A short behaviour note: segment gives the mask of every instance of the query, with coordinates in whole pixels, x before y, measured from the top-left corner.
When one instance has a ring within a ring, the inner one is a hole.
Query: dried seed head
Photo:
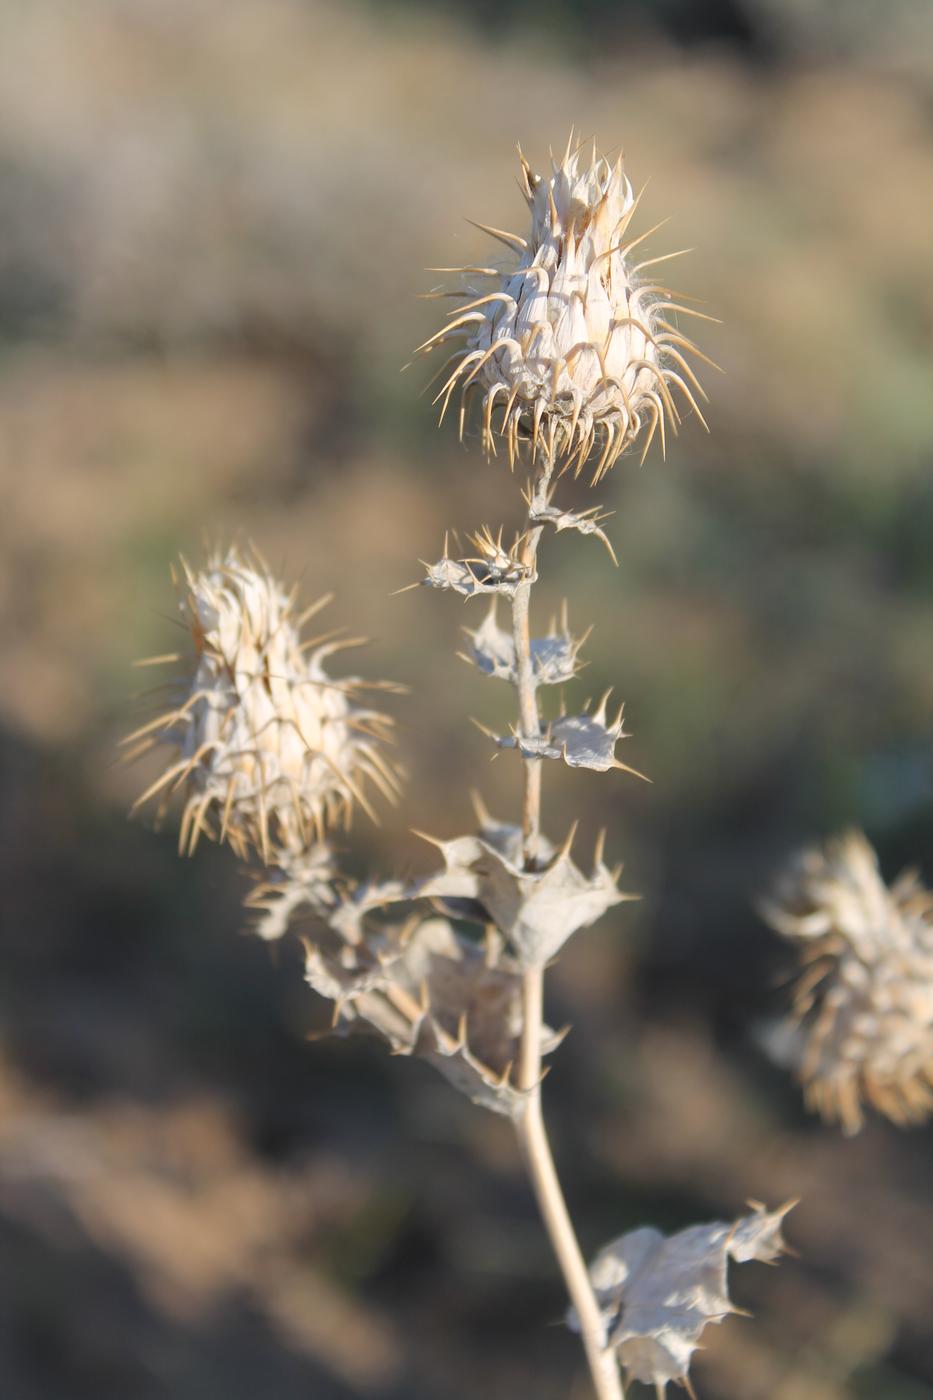
[[[851,1133],[862,1127],[862,1099],[900,1125],[922,1121],[933,1111],[933,895],[907,870],[889,889],[882,880],[875,852],[861,833],[853,832],[802,853],[761,911],[774,929],[801,945],[804,968],[794,991],[794,1010],[802,1028],[798,1067],[809,1105]]]
[[[128,740],[143,739],[136,751],[164,741],[177,747],[178,758],[136,805],[161,792],[163,805],[179,787],[186,792],[180,847],[192,852],[202,831],[213,839],[227,839],[242,858],[254,847],[266,863],[281,863],[301,856],[331,823],[348,823],[355,798],[370,812],[365,789],[371,783],[392,799],[398,775],[379,750],[391,724],[387,717],[357,703],[362,681],[330,678],[324,667],[326,657],[349,642],[326,641],[311,647],[299,639],[302,625],[327,599],[296,615],[294,590],[287,595],[257,553],[247,557],[234,547],[214,554],[199,572],[184,564],[179,608],[194,643],[194,662],[177,705]]]
[[[461,390],[461,430],[468,391],[476,388],[483,401],[483,442],[488,453],[495,454],[494,431],[505,436],[513,462],[520,437],[530,437],[533,457],[539,446],[578,471],[592,457],[596,481],[646,429],[643,458],[658,428],[663,446],[666,420],[676,429],[679,417],[672,390],[703,419],[695,395],[706,397],[682,352],[699,353],[669,317],[681,313],[699,315],[672,299],[675,293],[640,274],[654,261],[636,262],[629,256],[646,235],[633,239],[626,234],[637,203],[619,157],[615,164],[594,155],[589,163],[569,146],[548,177],[536,174],[521,154],[521,185],[533,218],[528,239],[487,229],[519,255],[515,267],[461,269],[469,277],[466,303],[455,308],[445,326],[419,348],[419,354],[457,337],[464,343],[450,359],[454,366],[439,394],[443,414],[455,390]],[[477,285],[477,274],[489,284]]]

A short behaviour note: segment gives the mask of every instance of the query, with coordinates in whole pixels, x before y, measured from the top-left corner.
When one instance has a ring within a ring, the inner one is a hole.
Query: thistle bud
[[[248,558],[234,548],[213,555],[200,572],[183,563],[179,610],[193,641],[194,657],[177,705],[128,739],[141,742],[134,753],[163,741],[176,747],[178,758],[138,800],[136,807],[160,792],[163,806],[174,791],[184,789],[186,796],[179,846],[192,853],[202,832],[212,839],[227,840],[242,859],[254,847],[266,863],[285,863],[302,855],[330,824],[348,823],[355,800],[371,813],[366,789],[371,782],[390,800],[396,794],[397,772],[379,750],[391,727],[388,717],[357,703],[362,681],[330,678],[323,664],[329,655],[354,641],[301,642],[301,626],[329,600],[324,599],[295,615],[295,590],[287,594],[256,553]]]
[[[862,1099],[900,1125],[924,1120],[933,1109],[933,896],[911,871],[904,872],[889,889],[883,881],[875,852],[861,833],[854,832],[803,853],[778,885],[774,898],[763,906],[764,917],[780,933],[800,944],[804,969],[794,990],[794,1008],[801,1030],[798,1067],[809,1105],[851,1133],[862,1127]]]
[[[578,471],[592,457],[596,481],[645,430],[642,461],[657,430],[664,445],[666,421],[676,428],[680,420],[675,394],[704,421],[695,396],[706,397],[683,352],[700,354],[669,317],[677,313],[701,315],[673,300],[675,293],[641,274],[660,258],[635,263],[630,256],[647,235],[626,237],[637,203],[620,158],[613,164],[595,154],[589,163],[569,146],[547,176],[538,175],[521,154],[521,187],[532,215],[528,238],[479,225],[518,255],[516,266],[460,269],[467,277],[466,304],[455,308],[445,326],[419,348],[419,354],[458,337],[464,342],[451,358],[454,366],[438,395],[443,415],[456,388],[461,390],[461,433],[468,392],[476,388],[483,402],[483,443],[488,454],[495,454],[494,432],[504,435],[513,462],[522,436],[530,438],[533,458],[541,444],[551,457]]]

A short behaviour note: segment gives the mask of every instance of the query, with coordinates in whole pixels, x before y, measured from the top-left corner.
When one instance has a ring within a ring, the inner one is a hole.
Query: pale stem
[[[519,1068],[519,1085],[528,1092],[526,1105],[515,1125],[539,1208],[579,1321],[581,1335],[597,1400],[625,1400],[614,1352],[604,1345],[604,1326],[562,1192],[544,1124],[540,1096],[544,965],[526,967],[523,976],[523,1023]],[[529,611],[532,576],[517,586],[512,605],[513,640],[515,645],[520,735],[536,739],[540,734],[540,717],[532,659]],[[526,866],[530,867],[537,858],[540,832],[541,785],[542,759],[523,759],[523,847]],[[530,523],[521,560],[534,575],[542,527]],[[533,486],[532,505],[546,505],[551,465],[538,474]]]

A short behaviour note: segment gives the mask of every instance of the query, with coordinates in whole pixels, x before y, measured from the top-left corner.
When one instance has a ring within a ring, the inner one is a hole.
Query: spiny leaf
[[[610,724],[606,715],[607,692],[594,713],[563,716],[549,724],[543,733],[534,737],[518,733],[507,736],[490,735],[500,748],[518,750],[524,758],[561,760],[572,767],[583,767],[602,772],[617,768],[648,781],[643,774],[616,759],[615,746],[620,739],[628,736],[622,728],[622,706]]]
[[[576,639],[569,634],[565,611],[559,624],[554,620],[546,637],[532,639],[530,646],[533,672],[536,684],[562,684],[571,680],[578,672],[577,655],[586,638]],[[472,642],[468,656],[485,674],[518,684],[515,647],[511,633],[499,626],[497,616],[497,598],[494,596],[484,622],[475,630],[465,629]]]
[[[706,1326],[739,1311],[728,1296],[727,1260],[774,1262],[786,1249],[781,1233],[782,1220],[796,1202],[790,1202],[771,1213],[755,1202],[752,1213],[731,1223],[718,1222],[690,1227],[668,1236],[650,1226],[630,1231],[601,1249],[589,1269],[603,1321],[606,1345],[614,1347],[629,1378],[654,1386],[662,1399],[671,1380],[689,1388],[689,1365]],[[566,1318],[572,1330],[580,1330],[577,1315],[571,1307]]]
[[[323,929],[306,942],[306,978],[310,986],[335,1004],[333,1034],[365,1029],[382,1037],[394,1054],[424,1058],[438,1068],[452,1084],[478,1105],[513,1118],[521,1114],[528,1095],[512,1081],[512,1068],[518,1058],[522,1024],[521,976],[517,965],[502,952],[501,942],[492,936],[482,947],[459,935],[446,919],[434,917],[391,927],[358,943],[348,943],[331,929]],[[545,1054],[558,1044],[560,1037],[544,1028]]]
[[[612,906],[638,896],[622,893],[616,886],[620,869],[609,871],[598,849],[591,877],[584,876],[570,856],[573,832],[560,850],[544,839],[534,869],[527,869],[522,859],[522,833],[519,828],[486,820],[477,836],[465,836],[437,843],[445,859],[445,870],[423,882],[418,891],[424,896],[475,900],[511,945],[523,965],[538,965],[551,959],[576,931],[589,926]]]

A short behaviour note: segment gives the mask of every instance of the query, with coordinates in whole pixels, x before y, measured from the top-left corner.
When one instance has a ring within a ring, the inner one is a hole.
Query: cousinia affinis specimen
[[[641,777],[616,755],[623,733],[621,708],[610,714],[609,697],[545,719],[538,692],[574,681],[586,635],[573,636],[566,611],[538,638],[531,633],[530,604],[545,530],[596,537],[612,552],[598,507],[569,511],[554,500],[562,473],[589,471],[597,481],[625,451],[661,442],[704,394],[687,357],[702,357],[673,319],[694,312],[648,271],[665,259],[633,260],[645,236],[628,234],[637,202],[621,165],[569,150],[543,177],[521,158],[521,180],[532,218],[527,237],[487,230],[511,250],[514,265],[463,269],[462,304],[424,347],[457,343],[440,396],[444,406],[459,391],[463,425],[471,392],[481,399],[482,440],[488,456],[504,438],[510,464],[528,466],[526,527],[510,545],[487,529],[471,537],[475,553],[426,565],[424,585],[486,600],[489,610],[469,633],[469,657],[484,674],[513,686],[519,714],[510,732],[490,735],[497,748],[516,750],[524,773],[521,820],[498,821],[476,800],[476,830],[436,840],[443,863],[422,881],[353,881],[340,870],[327,838],[359,806],[375,818],[374,795],[393,799],[401,772],[386,750],[391,722],[365,698],[367,689],[396,690],[388,683],[332,675],[327,664],[345,640],[301,635],[319,604],[304,608],[255,551],[216,550],[201,567],[181,568],[179,608],[190,641],[185,653],[152,659],[178,666],[171,706],[129,736],[130,754],[166,749],[168,764],[138,800],[182,798],[181,848],[191,855],[201,837],[228,843],[255,876],[248,900],[256,933],[269,941],[297,933],[304,941],[306,980],[332,1007],[332,1033],[369,1032],[398,1055],[425,1058],[471,1101],[512,1121],[570,1297],[567,1325],[580,1334],[598,1400],[623,1400],[621,1369],[663,1395],[672,1380],[691,1390],[689,1364],[706,1326],[735,1311],[727,1293],[727,1262],[778,1257],[783,1209],[690,1227],[667,1237],[648,1225],[609,1242],[587,1269],[566,1207],[546,1134],[541,1105],[542,1058],[561,1043],[543,1021],[544,971],[569,938],[627,899],[599,841],[588,873],[573,859],[573,830],[556,844],[541,829],[541,778],[547,762]],[[498,618],[503,603],[512,614],[508,628]]]
[[[602,772],[631,769],[617,757],[623,710],[610,716],[607,696],[577,713],[545,718],[539,699],[540,688],[574,679],[581,642],[571,635],[566,622],[535,639],[530,622],[531,594],[539,573],[539,544],[547,527],[605,538],[598,508],[577,512],[561,509],[554,499],[560,477],[569,470],[597,482],[631,448],[645,457],[656,435],[664,449],[668,427],[676,431],[685,410],[706,426],[697,400],[706,397],[690,359],[707,359],[678,327],[678,315],[705,318],[656,277],[665,256],[645,258],[637,251],[653,230],[635,236],[629,229],[638,204],[622,163],[573,150],[540,175],[519,151],[520,185],[530,212],[530,228],[521,235],[479,225],[511,254],[506,262],[434,270],[460,274],[462,287],[432,293],[459,302],[418,353],[453,349],[441,370],[440,419],[457,395],[462,438],[472,397],[478,402],[482,445],[490,458],[503,440],[510,466],[527,465],[525,530],[507,547],[488,530],[472,537],[476,555],[430,564],[423,583],[467,596],[489,595],[490,612],[471,638],[471,657],[484,673],[510,681],[517,695],[517,722],[509,733],[489,736],[501,748],[518,750],[524,771],[521,826],[504,827],[481,817],[479,834],[441,843],[446,869],[434,889],[477,898],[520,967],[522,1003],[512,1116],[542,1215],[571,1298],[569,1321],[582,1337],[595,1391],[600,1400],[621,1400],[620,1370],[663,1391],[672,1379],[690,1387],[688,1364],[704,1325],[732,1311],[725,1288],[726,1259],[775,1258],[780,1249],[780,1213],[762,1210],[734,1224],[697,1227],[666,1240],[650,1228],[607,1245],[588,1272],[563,1196],[541,1113],[544,970],[570,936],[623,898],[599,848],[590,877],[570,861],[571,835],[558,851],[541,830],[541,778],[548,760]],[[503,630],[496,614],[501,598],[511,610],[511,627]]]

